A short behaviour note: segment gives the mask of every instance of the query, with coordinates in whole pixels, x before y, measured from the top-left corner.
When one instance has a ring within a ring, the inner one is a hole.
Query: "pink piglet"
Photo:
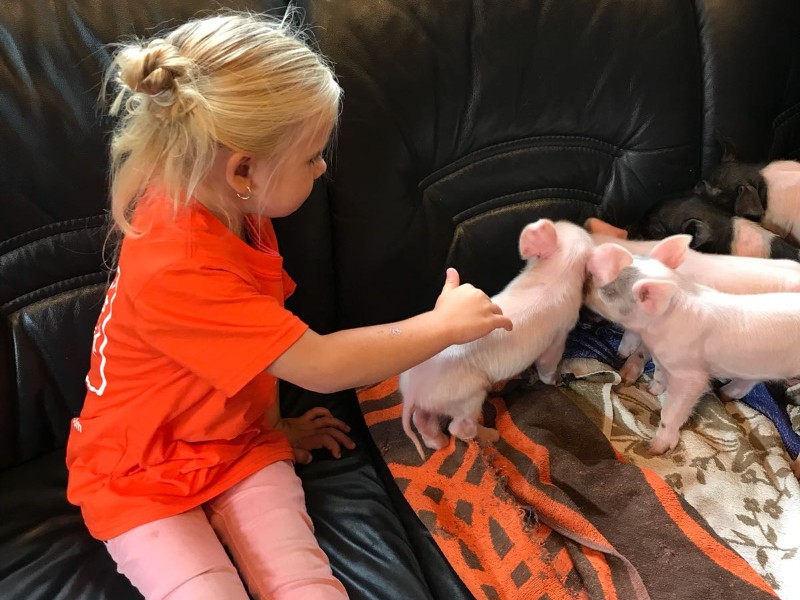
[[[573,223],[542,219],[523,228],[519,239],[519,255],[528,262],[519,275],[492,299],[513,322],[513,331],[497,330],[468,344],[454,345],[400,375],[399,388],[403,398],[403,430],[414,443],[421,458],[425,458],[423,449],[411,426],[412,419],[426,446],[433,449],[443,448],[449,442],[440,425],[440,417],[451,417],[448,429],[453,436],[465,440],[476,438],[491,442],[499,440],[498,431],[483,426],[479,422],[487,392],[493,384],[518,374],[534,363],[542,381],[549,384],[555,383],[567,336],[576,324],[581,306],[586,262],[593,245],[588,233]]]

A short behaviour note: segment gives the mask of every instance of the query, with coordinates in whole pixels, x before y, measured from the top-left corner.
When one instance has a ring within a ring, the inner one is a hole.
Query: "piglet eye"
[[[745,190],[745,186],[743,185],[739,185],[737,188],[737,192],[738,194],[742,194]]]

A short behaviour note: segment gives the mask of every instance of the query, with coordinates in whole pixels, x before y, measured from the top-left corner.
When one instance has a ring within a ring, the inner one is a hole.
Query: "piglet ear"
[[[708,224],[700,219],[694,218],[690,218],[682,223],[681,228],[683,232],[691,236],[690,248],[694,249],[698,249],[713,241],[713,235],[711,229]]]
[[[757,221],[764,217],[765,211],[759,191],[756,187],[749,184],[739,186],[737,197],[734,204],[734,211],[735,215]]]
[[[536,257],[545,259],[551,256],[557,248],[557,234],[555,226],[553,222],[547,219],[541,219],[533,223],[526,225],[520,236],[519,243],[519,248],[520,256],[525,260]]]
[[[644,279],[636,282],[632,287],[633,294],[637,304],[645,313],[651,316],[659,316],[665,312],[669,306],[672,299],[678,288],[677,284],[673,281],[667,280],[660,280]]]
[[[737,161],[737,153],[735,145],[732,139],[722,134],[719,130],[715,129],[715,136],[723,151],[721,159],[722,162],[733,162]]]
[[[687,250],[692,240],[691,235],[680,234],[670,236],[662,240],[650,251],[649,256],[671,269],[675,269],[682,264]]]
[[[715,199],[723,194],[723,190],[719,187],[712,185],[708,180],[702,180],[696,184],[693,190],[694,194],[710,199]]]
[[[592,251],[587,262],[587,271],[592,277],[593,282],[596,286],[601,287],[607,285],[616,279],[624,268],[632,264],[633,260],[633,256],[625,248],[613,243],[606,243],[598,246]]]

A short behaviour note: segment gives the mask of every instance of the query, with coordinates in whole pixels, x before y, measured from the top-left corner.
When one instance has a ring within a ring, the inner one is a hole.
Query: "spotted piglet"
[[[677,269],[680,274],[696,283],[708,286],[722,292],[734,294],[754,294],[774,292],[800,292],[800,263],[791,260],[759,258],[697,252],[690,247],[691,238],[686,235],[678,235],[674,239],[668,238],[666,245],[661,241],[629,240],[625,238],[626,232],[597,219],[588,219],[584,226],[589,230],[596,245],[609,242],[617,243],[635,255],[650,256],[657,259],[664,249],[676,244],[686,246],[685,253]],[[624,383],[631,383],[639,378],[650,355],[638,336],[626,330],[617,352],[627,361],[619,371]]]
[[[721,394],[728,398],[742,398],[760,381],[784,379],[800,374],[800,293],[727,294],[696,283],[675,271],[683,262],[686,252],[686,241],[677,236],[662,241],[655,258],[635,256],[619,245],[611,243],[598,246],[589,257],[586,303],[593,310],[640,336],[644,344],[652,353],[656,366],[656,377],[650,391],[657,394],[665,391],[660,425],[650,447],[652,453],[661,454],[677,445],[681,428],[712,377],[732,380],[721,388]]]

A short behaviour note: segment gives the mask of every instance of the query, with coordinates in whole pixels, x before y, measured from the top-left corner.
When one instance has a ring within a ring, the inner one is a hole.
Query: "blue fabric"
[[[616,353],[624,331],[614,324],[594,318],[583,318],[569,335],[565,349],[564,358],[587,358],[596,359],[609,365],[617,371],[625,363]],[[793,430],[783,402],[773,396],[764,384],[757,384],[741,401],[772,420],[790,457],[794,460],[800,452],[800,436]],[[651,360],[645,366],[645,372],[652,372],[654,367]]]

